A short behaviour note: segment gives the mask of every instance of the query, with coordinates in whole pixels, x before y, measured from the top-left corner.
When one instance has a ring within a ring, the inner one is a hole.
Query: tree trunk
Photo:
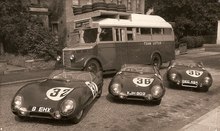
[[[4,49],[3,43],[1,41],[0,44],[0,55],[4,55],[5,54]]]

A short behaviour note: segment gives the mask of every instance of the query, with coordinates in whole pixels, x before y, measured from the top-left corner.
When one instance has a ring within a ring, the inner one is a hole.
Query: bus
[[[115,72],[119,70],[123,64],[152,64],[160,67],[163,63],[168,62],[175,59],[175,51],[174,34],[172,26],[162,18],[160,16],[139,14],[121,13],[110,11],[97,11],[80,17],[74,21],[74,32],[78,34],[78,43],[70,46],[65,47],[62,52],[62,57],[58,57],[58,61],[65,67],[82,70],[92,71],[94,72],[103,71],[103,73],[111,72]]]

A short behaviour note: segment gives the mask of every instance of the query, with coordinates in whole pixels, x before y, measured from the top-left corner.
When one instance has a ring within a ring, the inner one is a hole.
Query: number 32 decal
[[[94,98],[96,97],[98,93],[98,89],[97,85],[93,82],[86,81],[85,83],[90,89],[93,95],[93,99]]]
[[[60,87],[54,87],[56,88],[52,88],[46,92],[46,96],[50,99],[54,101],[59,101],[60,100],[70,93],[73,89],[74,88]]]

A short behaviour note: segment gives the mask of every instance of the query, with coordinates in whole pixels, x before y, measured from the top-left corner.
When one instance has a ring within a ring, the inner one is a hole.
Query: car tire
[[[82,14],[82,8],[80,7],[73,7],[73,14],[76,15]]]
[[[83,5],[82,8],[82,13],[92,12],[93,10],[92,9],[92,5]]]
[[[102,94],[102,88],[100,88],[96,97],[96,98],[100,98]]]
[[[96,74],[100,71],[102,70],[100,65],[96,60],[92,59],[93,60],[89,60],[86,65],[84,69],[85,70],[90,72],[94,72],[92,73]]]
[[[104,2],[97,2],[92,4],[92,9],[93,11],[100,10],[107,10],[107,4]]]
[[[152,104],[155,105],[160,105],[162,100],[161,98],[160,100],[158,100],[152,101]]]
[[[158,67],[159,70],[162,64],[162,61],[160,55],[157,53],[153,54],[153,55],[151,59],[151,64]]]
[[[209,88],[210,87],[201,87],[203,88],[198,88],[197,87],[198,91],[203,92],[208,92]]]
[[[84,112],[84,110],[81,110],[74,118],[73,117],[71,121],[75,124],[79,123],[81,120],[83,116]]]
[[[108,3],[107,6],[108,11],[117,11],[117,4],[115,3]]]
[[[117,11],[120,12],[126,12],[126,6],[123,4],[121,4],[117,6]]]

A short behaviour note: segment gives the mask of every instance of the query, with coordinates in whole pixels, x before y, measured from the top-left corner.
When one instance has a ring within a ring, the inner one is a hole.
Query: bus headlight
[[[57,56],[56,60],[59,61],[61,60],[61,56]]]
[[[61,105],[61,111],[63,115],[68,115],[75,110],[76,106],[76,104],[75,100],[72,100],[68,99],[64,101],[63,102]]]
[[[160,98],[163,94],[163,89],[160,85],[156,85],[151,88],[151,93],[154,99],[155,98]]]
[[[75,55],[72,54],[70,57],[71,62],[72,61],[75,61]]]
[[[111,88],[111,92],[116,95],[119,95],[121,92],[122,87],[121,84],[117,83],[113,83],[115,84],[112,84]]]

